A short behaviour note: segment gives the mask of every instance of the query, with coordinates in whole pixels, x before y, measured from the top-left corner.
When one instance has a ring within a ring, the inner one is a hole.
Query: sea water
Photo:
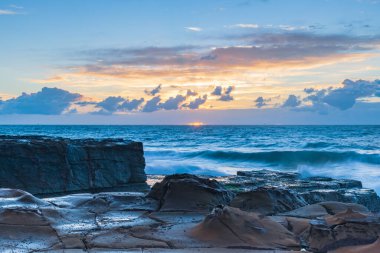
[[[298,171],[305,177],[313,175],[327,176],[337,178],[349,178],[361,180],[364,186],[376,189],[380,194],[380,126],[53,126],[31,125],[19,125],[17,126],[0,126],[0,134],[15,135],[42,135],[75,138],[121,138],[144,142],[144,146],[146,162],[146,173],[154,174],[189,173],[207,175],[223,175],[234,174],[240,170],[247,170],[268,169],[284,171]]]

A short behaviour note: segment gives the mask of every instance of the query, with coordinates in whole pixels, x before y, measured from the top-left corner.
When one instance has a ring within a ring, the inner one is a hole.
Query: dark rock
[[[257,189],[245,192],[238,193],[232,201],[230,205],[241,209],[245,211],[251,211],[261,213],[267,215],[272,215],[278,213],[290,211],[301,207],[307,205],[307,202],[303,198],[299,196],[294,192],[289,190],[272,187],[259,187]]]
[[[156,183],[146,197],[158,200],[160,203],[159,211],[164,211],[208,211],[218,205],[225,205],[230,203],[234,195],[233,193],[225,189],[222,184],[214,180],[203,178],[188,174],[173,174],[175,175],[166,176],[160,183]]]
[[[142,143],[117,139],[96,140],[92,139],[73,140],[61,138],[55,138],[36,136],[0,136],[0,187],[18,188],[34,194],[51,194],[75,192],[109,190],[121,190],[133,183],[145,184],[146,176],[144,171],[145,165]]]

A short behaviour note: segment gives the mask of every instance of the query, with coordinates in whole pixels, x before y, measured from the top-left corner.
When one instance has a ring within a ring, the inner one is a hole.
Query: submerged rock
[[[207,178],[203,178],[188,174],[176,174],[167,176],[160,182],[155,184],[146,197],[158,200],[160,204],[159,209],[161,211],[208,211],[218,205],[225,205],[230,203],[234,195],[233,193],[224,188],[224,186],[218,182]]]
[[[71,140],[71,139],[36,136],[0,136],[0,187],[18,188],[34,194],[54,194],[75,192],[109,190],[121,190],[129,188],[133,184],[140,183],[143,187],[147,178],[144,171],[145,165],[142,143],[117,139],[96,140],[92,139]]]

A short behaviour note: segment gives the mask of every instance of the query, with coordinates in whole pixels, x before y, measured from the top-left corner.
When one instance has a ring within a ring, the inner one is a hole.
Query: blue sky
[[[104,122],[105,118],[113,124],[134,123],[158,124],[162,121],[156,118],[167,117],[172,124],[182,124],[199,119],[208,123],[219,123],[219,115],[225,115],[225,123],[277,124],[308,123],[307,118],[314,117],[313,124],[339,123],[338,117],[349,118],[351,124],[378,123],[372,119],[380,113],[380,84],[379,80],[380,62],[380,0],[321,0],[181,1],[137,1],[108,0],[22,1],[0,0],[0,123],[19,122],[26,114],[34,123],[44,122],[51,117],[61,119],[65,118],[68,123],[77,123],[87,119],[89,123]],[[230,110],[243,111],[240,119],[231,120]],[[283,115],[280,122],[270,119],[277,113]],[[252,121],[246,122],[247,113],[252,113]],[[150,92],[158,87],[159,91],[152,96]],[[359,112],[367,117],[354,117]]]

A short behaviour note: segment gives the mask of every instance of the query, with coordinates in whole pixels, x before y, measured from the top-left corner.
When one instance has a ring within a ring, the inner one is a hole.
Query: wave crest
[[[352,151],[346,152],[320,151],[313,151],[303,150],[301,151],[277,151],[255,152],[249,153],[230,151],[203,151],[193,152],[186,155],[187,158],[196,158],[196,157],[216,160],[225,161],[254,162],[260,162],[274,165],[311,164],[340,163],[344,162],[353,161],[374,164],[380,164],[380,156],[377,154],[361,154]]]

